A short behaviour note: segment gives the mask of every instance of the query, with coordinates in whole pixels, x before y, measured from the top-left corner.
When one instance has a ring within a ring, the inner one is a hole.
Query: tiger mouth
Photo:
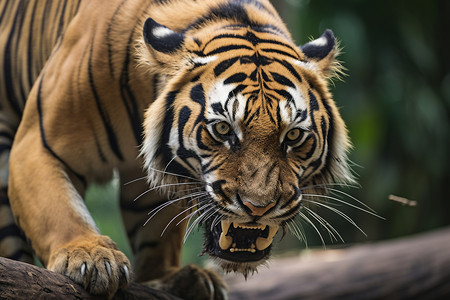
[[[204,249],[209,255],[233,262],[238,263],[259,261],[268,257],[272,245],[273,239],[278,230],[279,226],[275,225],[266,225],[255,223],[241,223],[224,220],[215,226],[206,226],[206,236]]]

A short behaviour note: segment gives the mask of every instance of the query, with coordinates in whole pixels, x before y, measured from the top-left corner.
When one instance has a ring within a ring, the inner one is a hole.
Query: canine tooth
[[[275,226],[269,226],[269,231],[268,238],[273,239],[273,238],[277,232],[279,228],[279,226],[277,225],[273,225]]]
[[[252,243],[251,245],[251,249],[255,249],[256,245],[255,247],[255,244]]]
[[[221,223],[222,228],[222,232],[226,235],[228,232],[229,228],[231,224],[231,222],[229,221],[222,220]]]
[[[233,222],[233,226],[234,228],[238,228],[238,225],[240,224]]]
[[[264,238],[262,237],[258,237],[256,241],[256,248],[261,251],[269,247],[271,244],[273,240],[273,239]]]
[[[269,233],[267,237],[268,238],[259,237],[257,238],[256,243],[256,249],[260,250],[260,251],[265,249],[271,245],[273,241],[273,239],[279,227],[277,225],[275,226],[269,226]]]
[[[220,236],[219,243],[219,245],[222,250],[226,250],[226,249],[230,248],[231,245],[233,240],[232,241],[232,237],[227,236],[222,232]]]
[[[255,253],[256,251],[256,250],[252,248],[253,249],[249,249],[251,253]]]
[[[232,237],[226,236],[227,233],[231,224],[231,222],[227,221],[223,221],[221,222],[222,230],[219,240],[219,245],[222,250],[224,250],[228,249],[231,245],[233,240],[232,241]]]

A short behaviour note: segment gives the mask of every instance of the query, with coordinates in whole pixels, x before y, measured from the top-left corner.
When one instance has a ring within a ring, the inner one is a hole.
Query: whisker
[[[361,201],[349,194],[343,191],[336,189],[332,188],[328,189],[333,192],[341,194],[348,197],[353,200],[360,204],[366,208],[374,213],[376,213],[376,211]]]
[[[133,180],[127,182],[123,184],[125,186],[136,182],[139,181],[146,179],[147,179],[147,176],[143,176],[138,178],[137,178]]]
[[[337,209],[317,201],[311,200],[305,200],[308,202],[328,209],[333,212],[334,212],[346,220],[351,224],[367,237],[367,234],[357,225],[353,219],[352,219],[347,215],[341,211]]]
[[[331,241],[333,241],[333,238],[335,241],[339,241],[338,240],[335,235],[336,234],[342,242],[343,243],[345,243],[344,239],[342,237],[336,229],[328,222],[325,219],[315,212],[307,207],[304,207],[305,210],[312,216],[321,224],[325,227],[328,232],[329,232]]]
[[[206,192],[200,192],[196,194],[191,194],[172,200],[165,202],[162,204],[158,206],[153,209],[148,213],[149,217],[146,221],[143,226],[144,226],[159,212],[163,209],[170,205],[187,198],[192,198],[198,196],[198,197],[203,196],[204,196]]]
[[[176,219],[181,215],[201,204],[201,202],[199,202],[187,208],[181,212],[176,215],[176,216],[171,219],[163,230],[161,234],[161,238],[165,232],[172,222]],[[184,217],[181,221],[176,224],[177,227],[185,218]]]
[[[211,231],[213,231],[214,227],[217,226],[218,223],[222,220],[224,216],[220,214],[217,214],[212,223],[211,224]]]
[[[323,198],[331,200],[347,205],[356,209],[367,213],[381,219],[385,220],[386,219],[373,212],[360,207],[347,202],[338,198],[326,195],[310,194],[302,194],[304,195],[302,196]]]
[[[333,186],[342,187],[353,188],[357,189],[361,187],[357,185],[346,184],[348,183],[325,183],[323,184],[317,184],[306,186],[299,189],[302,191],[308,189],[317,188],[321,188],[326,189]]]
[[[187,239],[196,225],[202,220],[203,216],[210,212],[211,211],[215,209],[214,205],[212,204],[208,204],[204,207],[209,206],[213,206],[206,210],[199,216],[195,219],[186,231],[184,239],[184,241],[185,243]]]
[[[207,204],[205,205],[200,207],[195,210],[194,211],[190,213],[182,219],[176,224],[177,226],[183,222],[185,220],[189,218],[193,215],[195,215],[199,211],[205,208],[206,207],[211,205],[212,204]],[[205,199],[206,199],[210,198],[208,196],[210,195],[205,195],[205,196],[197,198],[196,201],[198,201],[202,198],[204,199],[196,204],[198,205],[205,201]]]
[[[177,186],[190,185],[199,184],[197,183],[187,182],[183,182],[181,183],[176,183],[164,184],[157,186],[151,188],[145,191],[136,197],[133,201],[134,202],[146,194],[157,189],[164,187]]]
[[[315,225],[306,215],[301,212],[299,212],[299,215],[314,228],[320,238],[322,242],[323,247],[326,248],[326,246],[323,238],[320,232]]]
[[[200,179],[189,176],[184,175],[160,170],[150,167],[148,169],[153,171],[169,175],[182,178],[193,180],[198,182],[205,183],[205,181]]]
[[[301,228],[302,229],[298,228],[298,224],[295,223],[294,218],[287,223],[286,224],[289,228],[289,229],[294,235],[297,239],[302,241],[305,243],[305,247],[308,248],[308,243],[302,227],[301,224],[299,224]]]

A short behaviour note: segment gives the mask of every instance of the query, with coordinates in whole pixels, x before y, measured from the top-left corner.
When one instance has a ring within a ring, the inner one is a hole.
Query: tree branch
[[[100,297],[89,294],[82,286],[75,283],[66,276],[32,265],[0,257],[0,300],[7,299],[9,300],[14,299],[57,299],[78,300],[105,299],[104,297]],[[139,284],[133,283],[124,291],[119,291],[113,299],[147,299],[170,300],[180,299],[164,292],[148,288]]]
[[[350,248],[337,250],[314,251],[312,255],[303,255],[299,257],[272,260],[270,267],[244,281],[242,276],[227,276],[231,299],[281,300],[286,299],[409,299],[413,298],[440,299],[450,299],[450,227],[418,236],[390,241],[356,246]],[[37,267],[0,257],[0,299],[102,299],[88,293],[81,287],[65,276]],[[125,291],[120,291],[113,299],[151,299],[172,300],[177,298],[167,293],[155,290],[134,283]]]
[[[230,299],[256,299],[261,300],[278,299],[395,299],[450,299],[450,227],[414,237],[356,246],[347,249],[318,251],[314,254],[292,258],[274,260],[267,269],[262,270],[246,281],[239,277],[234,276],[227,279],[230,289]]]

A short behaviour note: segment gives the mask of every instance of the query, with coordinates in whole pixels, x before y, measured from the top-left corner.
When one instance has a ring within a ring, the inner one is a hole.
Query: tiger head
[[[203,225],[205,230],[204,252],[215,258],[225,271],[240,271],[246,275],[267,259],[270,253],[273,239],[279,229],[285,229],[301,210],[303,192],[331,182],[344,182],[352,180],[347,161],[349,143],[345,126],[328,89],[328,79],[339,67],[336,57],[338,49],[333,34],[329,29],[319,38],[300,47],[293,44],[287,34],[271,26],[220,25],[199,29],[193,32],[177,33],[149,18],[145,23],[141,55],[142,64],[159,78],[158,96],[148,109],[145,116],[142,153],[152,186],[170,187],[178,199],[189,199],[192,209],[196,209],[197,222]]]

